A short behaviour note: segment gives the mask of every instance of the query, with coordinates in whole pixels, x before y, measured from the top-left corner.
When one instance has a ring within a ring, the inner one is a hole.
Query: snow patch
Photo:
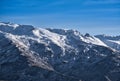
[[[120,40],[116,41],[118,40],[107,40],[114,43],[120,44]]]
[[[85,41],[84,42],[93,44],[102,46],[106,46],[107,48],[107,45],[97,38],[95,37],[86,37],[81,39],[83,40],[81,41]]]
[[[18,24],[8,23],[4,23],[0,22],[0,25],[13,27],[15,28],[19,26]]]

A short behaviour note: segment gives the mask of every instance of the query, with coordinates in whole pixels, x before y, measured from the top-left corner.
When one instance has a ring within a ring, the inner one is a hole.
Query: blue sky
[[[37,27],[48,28],[48,27],[53,28],[57,28],[74,29],[79,30],[80,32],[84,34],[86,32],[87,32],[93,35],[96,34],[101,34],[116,35],[120,35],[120,0],[1,0],[0,7],[0,21],[10,22],[22,24],[29,24],[33,25]]]

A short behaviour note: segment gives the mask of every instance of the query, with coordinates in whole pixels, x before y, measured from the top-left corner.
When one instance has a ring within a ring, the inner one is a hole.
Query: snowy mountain
[[[0,80],[11,81],[118,81],[120,80],[119,75],[120,77],[120,54],[118,51],[114,50],[107,44],[102,40],[97,37],[89,35],[88,32],[86,35],[82,35],[79,31],[73,30],[55,29],[45,28],[47,29],[40,28],[36,28],[30,25],[23,25],[10,23],[0,22]]]
[[[113,36],[101,35],[95,35],[97,36],[94,36],[98,38],[102,41],[108,46],[118,51],[120,51],[120,36]]]

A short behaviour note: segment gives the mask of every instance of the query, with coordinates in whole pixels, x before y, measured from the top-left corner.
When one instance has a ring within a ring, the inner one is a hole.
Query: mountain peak
[[[15,28],[19,26],[20,25],[8,22],[0,22],[0,26],[6,26]]]
[[[85,34],[86,37],[90,37],[90,34],[88,33]]]

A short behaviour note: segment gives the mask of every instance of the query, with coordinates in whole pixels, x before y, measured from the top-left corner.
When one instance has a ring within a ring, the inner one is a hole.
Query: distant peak
[[[1,22],[0,20],[0,23],[9,24],[11,23],[9,22]]]
[[[99,35],[94,35],[96,36],[107,37],[117,37],[113,35],[101,34]]]
[[[20,25],[8,22],[0,22],[0,27],[2,25],[3,26],[7,26],[14,27],[15,28],[19,26]]]
[[[91,34],[87,33],[83,36],[88,37],[90,37],[90,35]]]

